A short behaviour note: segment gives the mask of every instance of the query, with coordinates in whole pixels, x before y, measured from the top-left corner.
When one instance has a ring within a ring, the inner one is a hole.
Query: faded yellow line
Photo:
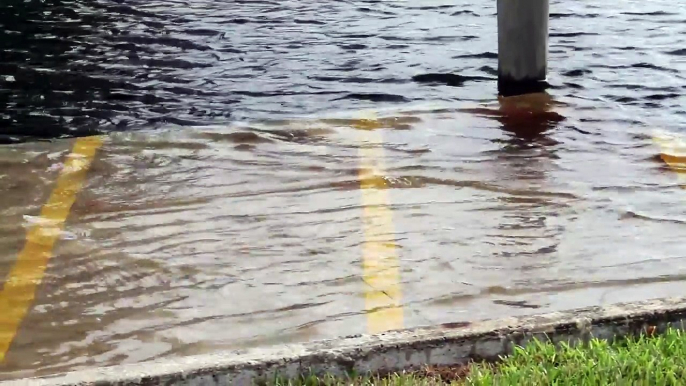
[[[384,155],[382,146],[383,140],[379,129],[380,125],[372,113],[369,118],[358,120],[354,126],[359,130],[359,139],[362,144],[359,149],[360,161],[360,172],[363,211],[362,215],[364,238],[362,255],[363,263],[363,279],[367,286],[365,297],[365,305],[367,313],[367,328],[369,333],[376,333],[403,328],[403,313],[399,267],[393,222],[385,175]]]
[[[102,139],[98,137],[84,137],[76,140],[71,153],[67,157],[63,170],[59,174],[56,185],[47,202],[42,208],[39,221],[28,229],[24,248],[20,251],[16,263],[10,271],[4,283],[0,296],[0,361],[4,361],[6,355],[22,321],[33,303],[37,286],[41,283],[49,260],[52,255],[53,246],[60,235],[71,208],[82,185],[97,150],[102,144]]]
[[[686,139],[682,136],[672,133],[657,131],[653,136],[653,141],[661,148],[660,157],[671,170],[677,173],[677,177],[682,188],[686,189]]]

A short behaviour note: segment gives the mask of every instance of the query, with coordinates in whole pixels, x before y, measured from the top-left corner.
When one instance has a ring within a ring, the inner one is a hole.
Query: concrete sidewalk
[[[248,385],[260,381],[267,381],[277,376],[292,377],[308,373],[341,375],[353,371],[359,373],[384,373],[430,365],[454,365],[481,359],[492,360],[511,352],[513,345],[522,345],[533,338],[542,339],[549,338],[554,341],[582,341],[593,337],[608,339],[636,334],[649,327],[662,331],[669,325],[681,328],[686,317],[686,298],[671,298],[580,309],[522,317],[514,317],[470,323],[456,323],[370,335],[361,335],[306,344],[294,344],[265,349],[255,349],[189,357],[180,359],[79,371],[48,378],[1,382],[0,386],[23,385],[41,385],[46,386],[95,384],[102,385]]]

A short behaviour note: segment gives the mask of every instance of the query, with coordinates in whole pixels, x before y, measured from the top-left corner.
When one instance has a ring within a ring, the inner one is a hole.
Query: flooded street
[[[654,138],[656,132],[680,135],[685,128],[686,7],[660,0],[618,3],[605,0],[589,3],[551,0],[549,95],[503,100],[496,98],[497,47],[495,1],[249,1],[11,1],[0,4],[0,194],[0,274],[25,286],[20,299],[0,295],[8,316],[0,320],[0,339],[11,343],[0,368],[0,379],[12,379],[93,367],[427,325],[525,314],[682,294],[686,278],[686,247],[681,241],[686,225],[686,195],[682,157]],[[26,253],[27,232],[45,226],[44,204],[75,199],[53,246],[47,268],[39,277],[15,278],[19,262],[48,257]],[[57,183],[79,139],[102,135],[82,185]],[[417,74],[460,74],[448,84],[418,82]],[[26,316],[17,310],[30,303]]]

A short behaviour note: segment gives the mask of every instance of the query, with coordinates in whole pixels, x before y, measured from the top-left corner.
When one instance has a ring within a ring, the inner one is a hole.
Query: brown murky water
[[[367,332],[363,270],[363,199],[360,188],[360,165],[383,160],[383,187],[387,189],[394,233],[386,236],[397,252],[405,327],[479,319],[682,294],[686,273],[686,247],[681,240],[686,222],[686,191],[680,187],[679,175],[659,160],[660,149],[651,138],[654,128],[679,133],[684,122],[682,89],[684,10],[664,1],[630,2],[621,14],[609,0],[586,5],[567,1],[555,1],[551,40],[551,102],[527,99],[524,107],[494,98],[495,82],[476,78],[461,87],[416,84],[409,78],[418,73],[453,71],[488,78],[495,64],[494,2],[460,5],[447,1],[419,5],[403,2],[287,4],[239,2],[229,11],[218,13],[223,2],[203,1],[171,7],[153,3],[115,7],[106,2],[80,3],[80,7],[101,7],[98,20],[141,27],[136,39],[115,34],[102,49],[112,53],[120,44],[139,43],[138,61],[146,48],[163,56],[184,52],[186,66],[159,61],[132,65],[120,56],[85,58],[101,65],[112,83],[93,95],[64,94],[68,105],[43,106],[44,115],[28,116],[22,108],[42,106],[39,97],[10,85],[23,82],[21,73],[5,76],[5,91],[26,97],[22,106],[5,104],[8,143],[26,140],[34,121],[87,133],[100,124],[107,133],[56,247],[32,309],[23,322],[2,367],[4,379],[229,349],[318,339]],[[6,276],[49,194],[74,139],[0,146],[0,214],[0,270]],[[381,142],[368,144],[358,122],[371,110],[377,112]],[[67,108],[82,108],[81,120],[61,121]],[[220,98],[232,98],[230,118],[213,112],[229,108]],[[161,98],[150,104],[143,98],[157,89]],[[87,48],[103,35],[84,36]],[[163,39],[152,30],[167,28],[170,36]],[[111,128],[98,120],[107,109]],[[265,39],[283,38],[267,50]],[[25,64],[19,70],[47,74]],[[172,20],[164,25],[153,24],[153,18]],[[359,148],[370,145],[378,151],[362,153]]]

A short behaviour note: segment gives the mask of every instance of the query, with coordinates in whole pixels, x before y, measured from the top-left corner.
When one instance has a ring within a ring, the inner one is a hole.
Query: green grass
[[[359,377],[351,376],[345,379],[330,377],[306,377],[296,380],[275,382],[275,386],[334,386],[347,385],[364,386],[369,385],[398,386],[433,386],[449,384],[458,385],[641,385],[686,385],[686,333],[675,329],[670,329],[663,334],[650,337],[644,335],[612,343],[594,339],[586,345],[571,346],[566,344],[555,345],[535,341],[524,347],[516,347],[513,354],[494,364],[476,363],[459,368],[428,369],[410,373],[400,373],[385,377]]]

